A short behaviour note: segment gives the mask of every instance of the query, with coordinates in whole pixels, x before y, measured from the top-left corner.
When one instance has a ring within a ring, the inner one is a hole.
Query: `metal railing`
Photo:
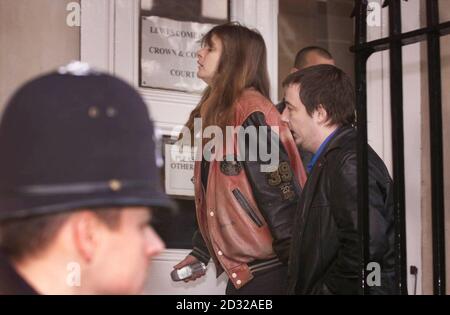
[[[366,274],[366,267],[369,260],[369,234],[367,136],[367,97],[366,66],[368,58],[375,52],[389,50],[390,62],[391,111],[392,127],[393,165],[394,197],[397,256],[399,292],[407,295],[405,196],[404,139],[403,116],[402,47],[411,44],[423,41],[427,41],[429,107],[430,124],[431,180],[432,199],[433,271],[434,294],[444,295],[446,291],[445,274],[445,251],[443,153],[441,76],[440,53],[440,37],[450,33],[450,22],[439,23],[439,8],[437,0],[426,0],[427,26],[413,31],[402,33],[401,26],[401,0],[386,0],[382,7],[389,6],[389,36],[368,42],[366,36],[367,28],[366,24],[368,0],[356,0],[353,15],[355,19],[355,44],[351,49],[355,54],[355,78],[357,113],[358,147],[358,184],[359,228],[362,247],[361,278],[361,293],[370,294],[370,288],[365,284]]]

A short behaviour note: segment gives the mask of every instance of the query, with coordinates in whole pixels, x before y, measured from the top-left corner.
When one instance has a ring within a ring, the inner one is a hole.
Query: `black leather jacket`
[[[289,294],[358,294],[360,286],[359,279],[361,255],[361,249],[359,235],[357,230],[358,218],[357,195],[357,170],[356,131],[350,127],[342,127],[332,138],[317,161],[307,181],[300,199],[294,223],[289,265]],[[381,285],[370,287],[370,294],[398,294],[394,222],[392,181],[383,162],[369,146],[368,151],[369,179],[370,245],[370,261],[378,263],[381,268]]]

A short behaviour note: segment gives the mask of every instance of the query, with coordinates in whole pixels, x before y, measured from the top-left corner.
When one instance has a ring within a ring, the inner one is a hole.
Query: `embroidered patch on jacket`
[[[295,197],[295,192],[292,180],[293,178],[293,174],[288,162],[284,161],[279,164],[278,170],[267,174],[267,181],[269,185],[275,187],[279,187],[281,195],[283,200],[288,200],[292,201]]]
[[[287,200],[291,201],[295,199],[295,194],[294,189],[292,183],[282,183],[284,184],[280,185],[281,195],[282,193],[283,200]]]
[[[220,169],[222,173],[228,176],[235,176],[239,174],[242,170],[242,163],[238,161],[221,161],[220,165]]]

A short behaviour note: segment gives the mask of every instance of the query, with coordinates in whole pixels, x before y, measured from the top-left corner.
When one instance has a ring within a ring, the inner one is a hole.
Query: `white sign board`
[[[199,93],[203,91],[206,85],[203,81],[197,78],[197,52],[200,46],[200,41],[203,35],[216,25],[191,22],[185,22],[153,16],[142,18],[141,72],[141,85],[147,87],[159,88]]]
[[[167,194],[171,195],[194,196],[194,187],[192,179],[194,175],[195,153],[191,147],[187,146],[183,146],[182,149],[177,145],[173,145],[165,144],[165,189]]]

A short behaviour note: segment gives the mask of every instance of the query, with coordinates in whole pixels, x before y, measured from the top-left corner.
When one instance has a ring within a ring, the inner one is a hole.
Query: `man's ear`
[[[74,243],[77,251],[79,255],[84,261],[88,263],[92,260],[99,245],[100,237],[102,230],[101,226],[99,224],[99,220],[92,211],[86,210],[82,210],[75,214],[71,219],[72,219],[70,223],[73,234]]]
[[[328,115],[324,107],[320,104],[317,108],[315,112],[315,114],[316,120],[319,125],[326,125],[328,122]]]

